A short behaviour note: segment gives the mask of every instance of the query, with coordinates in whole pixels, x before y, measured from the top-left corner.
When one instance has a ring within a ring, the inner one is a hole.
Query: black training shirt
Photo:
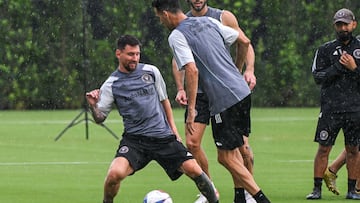
[[[330,41],[320,46],[316,52],[313,62],[312,68],[312,72],[316,83],[321,85],[321,111],[324,112],[338,113],[349,112],[360,112],[360,41],[354,37],[353,37],[347,46],[337,40]],[[345,52],[353,56],[358,67],[353,71],[346,69],[339,61],[340,57],[343,52]]]

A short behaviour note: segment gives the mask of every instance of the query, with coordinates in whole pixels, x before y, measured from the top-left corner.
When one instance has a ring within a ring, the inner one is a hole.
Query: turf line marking
[[[8,124],[15,125],[34,125],[53,124],[68,124],[72,121],[70,120],[56,120],[48,121],[44,120],[34,121],[29,120],[25,120],[23,121],[2,121],[1,120],[0,125],[10,125]],[[120,120],[108,120],[104,122],[104,124],[109,123],[122,123],[122,121]],[[86,122],[84,121],[80,121],[80,123]],[[89,121],[90,123],[92,122],[90,121]]]
[[[96,165],[109,164],[109,162],[6,162],[1,163],[0,161],[0,166],[19,166],[36,165]]]
[[[32,125],[57,124],[68,124],[73,120],[40,120],[36,121],[32,120],[13,120],[11,121],[2,121],[1,120],[0,125]],[[314,121],[318,118],[310,117],[273,117],[271,118],[252,118],[252,121],[265,122],[283,122],[302,121]],[[122,119],[109,119],[104,122],[104,124],[111,123],[122,123]],[[183,119],[175,119],[176,122],[182,122],[185,120]],[[81,121],[80,119],[77,121],[84,122],[86,121]]]
[[[276,121],[280,122],[284,122],[301,121],[313,121],[317,120],[317,117],[272,117],[270,118],[252,118],[251,120],[255,121],[268,122],[272,122]]]
[[[278,160],[278,162],[282,162],[285,163],[283,162],[288,163],[303,163],[314,162],[314,160]]]

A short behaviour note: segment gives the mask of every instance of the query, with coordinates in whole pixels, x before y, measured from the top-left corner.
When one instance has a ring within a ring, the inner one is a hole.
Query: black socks
[[[244,190],[244,188],[235,188],[234,191],[235,192],[234,203],[241,203],[246,202]]]
[[[246,202],[245,193],[244,188],[235,188],[235,194],[234,203],[242,203]],[[258,203],[270,203],[270,201],[261,190],[260,191],[256,193],[253,197],[257,202]]]
[[[254,198],[257,202],[258,203],[270,203],[270,201],[261,190],[253,196]]]
[[[321,190],[323,178],[314,178],[314,190],[315,188],[318,189],[320,192]]]
[[[352,179],[348,179],[348,192],[355,191],[356,180]]]

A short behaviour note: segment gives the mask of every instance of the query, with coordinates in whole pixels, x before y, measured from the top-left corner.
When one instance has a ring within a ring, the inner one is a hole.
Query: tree
[[[141,62],[155,64],[162,73],[167,84],[169,97],[174,99],[176,91],[171,72],[171,54],[167,41],[168,31],[159,23],[150,5],[150,1],[136,0],[129,1],[119,0],[110,1],[96,0],[19,0],[15,1],[0,0],[0,109],[51,109],[80,108],[84,100],[84,89],[88,90],[99,87],[112,71],[116,69],[117,63],[114,53],[117,38],[124,34],[136,35],[142,42]],[[356,14],[360,14],[360,1],[340,0],[330,1],[325,3],[321,0],[211,0],[210,6],[226,9],[233,12],[238,19],[240,26],[251,39],[256,55],[255,73],[258,79],[258,83],[253,94],[253,106],[318,106],[319,94],[319,87],[315,85],[311,72],[311,65],[315,51],[321,44],[335,38],[332,22],[332,17],[337,10],[343,7],[349,8]],[[189,10],[185,1],[180,0],[183,5],[183,10]]]

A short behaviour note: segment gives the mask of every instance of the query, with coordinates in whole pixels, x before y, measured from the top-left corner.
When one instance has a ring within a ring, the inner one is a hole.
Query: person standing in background
[[[334,194],[339,195],[340,193],[336,185],[337,173],[346,163],[346,150],[344,149],[336,158],[326,169],[324,176],[325,183],[329,190],[334,193]],[[355,188],[355,192],[359,194],[360,194],[360,169],[359,172]],[[356,38],[359,42],[360,40],[360,35],[357,35]],[[360,163],[358,163],[359,168],[360,167]],[[359,150],[360,152],[360,148],[359,146]]]
[[[310,200],[317,199],[321,199],[321,189],[323,177],[327,167],[328,163],[329,154],[340,130],[343,130],[345,139],[346,159],[348,174],[348,191],[345,199],[353,199],[360,200],[360,195],[354,191],[358,172],[357,162],[359,158],[360,124],[360,59],[360,42],[352,34],[357,25],[353,12],[348,9],[344,8],[337,11],[333,18],[333,23],[337,36],[336,40],[328,42],[319,47],[315,54],[312,68],[312,72],[316,83],[321,85],[321,104],[319,117],[314,141],[318,143],[318,150],[315,156],[314,163],[314,186],[313,191],[305,197]]]

